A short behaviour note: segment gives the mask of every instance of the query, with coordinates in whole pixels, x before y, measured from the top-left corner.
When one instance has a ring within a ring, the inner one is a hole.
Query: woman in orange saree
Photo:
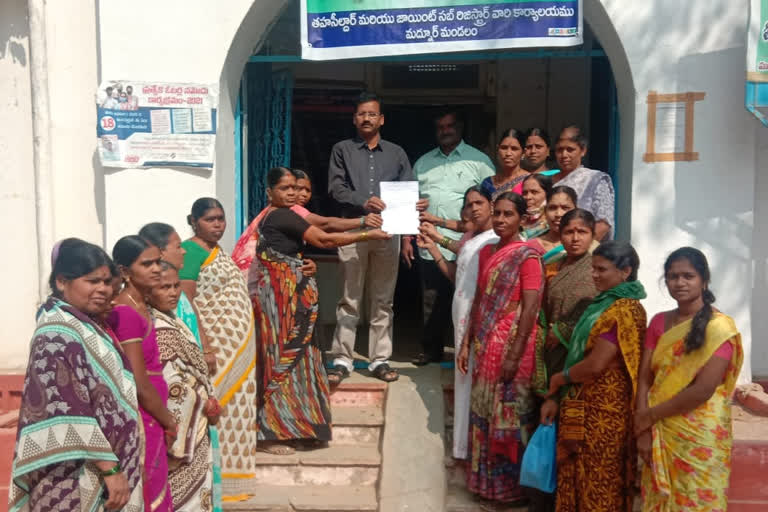
[[[726,511],[732,441],[730,402],[743,359],[740,334],[731,318],[712,308],[715,297],[709,289],[710,272],[705,256],[695,248],[685,247],[672,252],[665,264],[665,281],[670,294],[679,304],[675,310],[657,314],[650,323],[642,359],[635,426],[639,451],[645,461],[642,483],[643,511],[664,512],[680,510],[691,512]]]
[[[632,418],[642,342],[645,334],[646,313],[639,301],[645,297],[643,286],[636,278],[640,260],[632,246],[624,242],[607,242],[597,247],[592,256],[592,274],[598,293],[577,323],[570,338],[564,371],[552,376],[548,395],[551,399],[565,386],[559,405],[556,508],[557,512],[631,512],[634,498],[632,491],[636,467],[636,457],[632,426]],[[549,400],[542,406],[541,421],[546,424],[551,423],[558,409],[557,401]]]

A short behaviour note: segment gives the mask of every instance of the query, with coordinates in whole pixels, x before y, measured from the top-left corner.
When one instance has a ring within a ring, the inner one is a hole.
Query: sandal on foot
[[[286,444],[274,442],[269,442],[263,446],[257,446],[257,451],[259,451],[273,455],[285,456],[294,454],[296,450],[291,446]]]
[[[372,372],[373,376],[385,382],[393,382],[399,379],[399,374],[394,370],[386,363],[382,363],[375,368]]]
[[[337,385],[350,376],[350,370],[345,366],[340,364],[336,364],[332,369],[326,371],[328,380],[331,385]]]

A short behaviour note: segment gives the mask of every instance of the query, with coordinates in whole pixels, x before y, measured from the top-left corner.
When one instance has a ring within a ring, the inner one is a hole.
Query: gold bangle
[[[360,240],[361,241],[365,241],[368,237],[368,231],[364,231],[361,233]]]
[[[450,242],[452,241],[451,239],[447,237],[443,237],[443,239],[438,244],[445,248],[449,248]]]

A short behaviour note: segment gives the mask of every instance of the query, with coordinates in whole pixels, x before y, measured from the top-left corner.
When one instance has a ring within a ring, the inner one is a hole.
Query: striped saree
[[[259,247],[249,272],[249,285],[254,311],[259,323],[257,338],[259,362],[257,369],[259,387],[258,410],[258,439],[272,441],[299,439],[312,439],[327,441],[331,439],[330,392],[326,374],[322,364],[322,355],[314,340],[313,333],[318,311],[318,289],[314,277],[305,277],[299,269],[304,264],[301,259],[288,256],[267,247]]]

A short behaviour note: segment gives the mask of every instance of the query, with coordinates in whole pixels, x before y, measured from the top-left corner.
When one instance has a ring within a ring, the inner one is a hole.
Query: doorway
[[[447,107],[458,107],[466,119],[465,140],[494,158],[497,135],[510,126],[521,129],[540,126],[554,136],[567,124],[580,124],[592,139],[585,165],[608,172],[615,178],[618,165],[618,112],[613,75],[607,57],[587,26],[585,48],[578,51],[490,52],[479,54],[448,54],[429,56],[403,56],[397,59],[367,59],[350,61],[306,62],[292,55],[259,55],[252,57],[245,76],[258,69],[262,79],[243,83],[242,96],[269,107],[261,109],[257,120],[250,112],[246,117],[249,121],[243,141],[286,150],[282,156],[272,155],[256,147],[262,161],[254,161],[252,148],[243,148],[250,164],[243,172],[250,202],[243,219],[246,224],[263,206],[263,182],[268,160],[304,170],[312,177],[314,193],[309,209],[321,215],[332,216],[336,213],[327,193],[327,167],[332,144],[355,135],[352,120],[354,100],[362,90],[374,91],[384,98],[385,121],[382,137],[404,148],[412,164],[422,155],[435,147],[433,120],[435,113]],[[419,351],[421,312],[419,275],[401,264],[395,300],[395,356],[405,360]],[[335,318],[333,312],[338,294],[338,282],[322,283],[321,279],[320,333],[326,325],[321,341],[327,345]],[[335,251],[311,250],[330,272],[334,272]],[[367,333],[359,332],[358,345],[365,353]],[[275,83],[291,83],[290,90],[279,87]],[[273,112],[279,112],[282,119],[270,119]],[[276,47],[267,45],[265,53]],[[410,340],[405,345],[396,340]]]

